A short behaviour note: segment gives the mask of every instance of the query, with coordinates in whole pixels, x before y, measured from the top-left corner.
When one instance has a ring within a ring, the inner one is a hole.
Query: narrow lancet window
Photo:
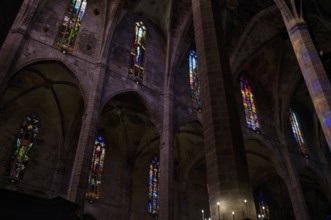
[[[93,150],[91,167],[90,170],[88,182],[88,187],[86,195],[89,200],[92,201],[100,198],[100,190],[102,173],[104,164],[105,154],[105,144],[103,138],[100,136],[98,136],[95,141]]]
[[[35,113],[31,113],[24,117],[24,118],[17,136],[16,141],[15,151],[11,158],[11,162],[9,175],[13,182],[18,179],[22,179],[28,162],[30,158],[30,153],[37,135],[40,127],[40,123],[39,116]]]
[[[151,162],[150,164],[149,171],[149,193],[148,208],[148,212],[152,214],[153,218],[157,219],[158,218],[159,200],[159,176],[160,178],[159,168],[160,162],[159,164],[159,159],[158,157],[154,157]]]
[[[201,111],[202,104],[201,100],[200,87],[198,72],[198,67],[197,56],[195,51],[191,50],[189,53],[189,76],[190,86],[191,98],[194,109],[195,108],[199,111]]]
[[[56,38],[56,46],[60,47],[64,52],[72,52],[74,49],[76,40],[80,27],[82,19],[83,19],[87,3],[87,1],[85,0],[70,0],[70,2],[66,10],[63,21]]]
[[[257,209],[258,219],[269,220],[269,209],[268,204],[264,195],[262,191],[260,191],[257,196]]]
[[[258,131],[260,128],[260,124],[257,116],[256,109],[254,101],[254,99],[251,87],[247,79],[243,76],[241,76],[240,79],[241,92],[242,96],[243,103],[245,114],[246,122],[248,127],[256,131]]]
[[[130,57],[129,76],[135,81],[139,83],[141,83],[143,79],[144,71],[145,50],[146,38],[146,34],[147,30],[142,21],[140,21],[135,23],[135,28],[133,42]]]
[[[291,109],[289,109],[289,116],[292,129],[295,139],[299,146],[299,151],[304,155],[307,157],[308,157],[308,150],[303,137],[300,126],[297,114]]]

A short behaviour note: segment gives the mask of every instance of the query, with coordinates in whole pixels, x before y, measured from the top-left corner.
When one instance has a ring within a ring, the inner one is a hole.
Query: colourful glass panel
[[[59,30],[58,34],[56,38],[56,45],[65,51],[72,52],[74,49],[75,43],[80,27],[82,19],[83,19],[87,3],[87,1],[85,0],[70,0],[70,2],[68,6],[64,17],[63,22]]]
[[[145,47],[146,41],[146,32],[147,30],[143,23],[143,22],[140,21],[135,23],[135,29],[132,47],[130,57],[129,76],[133,79],[138,82],[142,82],[143,78],[144,70]]]
[[[306,156],[308,156],[308,150],[305,143],[300,127],[300,126],[297,115],[292,109],[289,109],[289,116],[292,129],[295,139],[299,146],[299,151],[305,155]]]
[[[268,220],[269,218],[269,208],[265,197],[262,191],[260,191],[257,196],[257,209],[258,219]]]
[[[247,126],[252,129],[254,130],[258,130],[260,127],[259,121],[257,117],[256,109],[253,96],[252,90],[250,85],[247,79],[243,76],[240,77],[240,82],[242,98],[243,102],[246,120]]]
[[[39,116],[35,113],[31,113],[24,117],[22,122],[21,127],[17,136],[16,141],[15,151],[11,159],[11,163],[9,175],[12,180],[15,181],[15,179],[22,179],[25,171],[25,169],[29,160],[30,154],[31,149],[34,143],[35,138],[38,133],[40,126]]]
[[[158,157],[154,157],[151,162],[150,164],[149,179],[149,193],[148,208],[148,212],[152,214],[153,216],[153,218],[158,218],[159,200],[159,175],[160,177],[159,168],[159,161]]]
[[[197,56],[195,51],[191,50],[189,53],[189,74],[190,86],[191,98],[193,105],[193,107],[201,111],[202,103],[201,101],[200,86],[198,74],[198,69]]]
[[[101,198],[100,197],[100,190],[102,173],[104,164],[105,152],[105,144],[103,138],[100,136],[96,138],[93,151],[91,168],[90,170],[88,182],[88,187],[86,195],[90,200],[97,199]]]

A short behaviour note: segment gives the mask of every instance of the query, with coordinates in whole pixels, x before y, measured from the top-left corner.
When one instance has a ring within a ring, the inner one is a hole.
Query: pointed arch
[[[25,116],[23,120],[17,136],[16,141],[15,151],[11,158],[11,162],[9,170],[9,175],[13,182],[18,179],[22,179],[24,175],[25,169],[30,158],[30,153],[34,143],[36,137],[40,128],[40,122],[39,117],[37,113],[33,112]]]
[[[138,20],[135,24],[134,29],[134,34],[131,52],[130,54],[129,75],[132,79],[136,81],[141,83],[143,79],[144,69],[145,50],[146,42],[147,29],[143,22]]]
[[[196,52],[194,50],[190,50],[189,53],[189,78],[190,86],[191,98],[194,109],[195,108],[199,111],[201,111],[202,104],[201,99],[200,88],[200,84],[198,74],[198,64]]]
[[[251,86],[249,82],[244,75],[241,75],[240,78],[240,86],[241,90],[242,98],[244,109],[246,121],[247,126],[252,129],[256,131],[258,131],[260,128],[260,124],[257,115],[254,98]]]
[[[80,28],[81,22],[84,16],[87,3],[87,0],[70,0],[65,13],[61,27],[59,29],[56,39],[56,46],[60,48],[64,51],[67,52],[72,52],[74,49],[75,44],[78,33]]]
[[[91,166],[88,181],[88,188],[86,194],[87,198],[91,200],[98,199],[100,198],[100,189],[103,169],[105,156],[105,143],[102,137],[98,136],[95,141],[92,156]]]
[[[148,212],[152,214],[153,218],[157,219],[158,218],[159,200],[159,180],[160,176],[159,167],[160,164],[159,159],[157,156],[154,156],[150,164],[149,171],[149,191],[148,208]]]

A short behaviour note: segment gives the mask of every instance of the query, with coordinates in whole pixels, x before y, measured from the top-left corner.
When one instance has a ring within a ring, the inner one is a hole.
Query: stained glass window
[[[149,193],[148,208],[148,212],[152,214],[153,218],[157,219],[158,218],[159,200],[159,179],[160,175],[159,170],[159,161],[158,157],[154,157],[151,162],[150,164],[149,179]]]
[[[146,32],[147,30],[142,21],[140,21],[135,23],[135,29],[132,47],[130,57],[129,76],[137,82],[142,82],[143,78],[144,70],[145,50],[146,38]]]
[[[242,75],[240,78],[241,93],[242,95],[243,102],[246,120],[247,126],[252,129],[256,131],[259,130],[260,126],[259,121],[257,117],[256,109],[254,101],[254,99],[251,87],[247,79]]]
[[[200,86],[198,75],[198,69],[197,56],[195,51],[191,50],[189,53],[189,74],[190,86],[191,98],[194,108],[195,108],[199,111],[201,111],[202,103],[201,101]]]
[[[92,200],[101,198],[100,197],[100,190],[102,173],[104,164],[105,152],[105,144],[103,138],[100,136],[98,136],[95,141],[94,146],[92,157],[91,169],[90,170],[88,182],[88,187],[86,195],[88,199]]]
[[[56,45],[65,51],[72,52],[74,49],[75,43],[80,27],[82,19],[83,19],[87,3],[87,1],[85,0],[70,0],[70,2],[66,10],[66,12],[64,16],[63,22],[59,30],[58,34],[56,38]]]
[[[295,139],[297,142],[299,146],[299,151],[303,154],[308,157],[308,150],[304,140],[303,137],[300,127],[300,126],[297,115],[292,109],[289,109],[289,116],[291,124],[292,129]]]
[[[258,219],[268,220],[269,218],[269,209],[268,204],[264,195],[262,191],[260,191],[257,195],[257,211]]]
[[[35,113],[31,113],[24,117],[24,118],[17,136],[16,141],[15,151],[11,158],[11,162],[9,175],[13,182],[17,179],[22,179],[24,175],[25,170],[30,157],[30,153],[36,136],[37,136],[40,127],[40,123],[39,116]]]

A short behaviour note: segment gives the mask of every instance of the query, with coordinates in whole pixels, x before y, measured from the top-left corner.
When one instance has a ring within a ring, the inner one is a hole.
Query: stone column
[[[5,88],[6,82],[7,77],[11,67],[15,64],[16,60],[15,58],[18,56],[20,49],[24,43],[25,40],[28,36],[29,28],[31,25],[33,16],[39,3],[39,0],[24,0],[19,12],[12,27],[9,32],[0,50],[0,92],[3,92]]]
[[[301,15],[298,15],[296,10],[294,1],[291,1],[292,5],[292,9],[291,10],[283,0],[274,0],[278,6],[280,10],[291,41],[294,52],[296,56],[313,103],[324,133],[328,143],[329,148],[331,151],[331,86],[318,53],[313,43],[306,24]]]
[[[73,167],[68,192],[67,199],[83,207],[91,161],[91,157],[93,148],[93,144],[95,140],[96,136],[97,123],[99,112],[103,86],[103,83],[106,70],[106,66],[101,64],[94,67],[96,68],[91,70],[95,76],[93,84],[89,89],[87,98],[85,106],[85,112],[83,116],[81,129]]]
[[[286,148],[282,149],[282,155],[284,155],[284,161],[285,161],[288,173],[288,177],[284,180],[286,183],[289,195],[292,205],[295,217],[299,220],[310,220],[308,211],[302,190],[298,174],[296,170],[291,157],[287,148],[285,149]]]
[[[249,180],[249,175],[247,162],[237,106],[233,81],[226,48],[225,46],[226,42],[223,32],[222,19],[220,13],[220,7],[217,0],[192,0],[192,4],[196,46],[197,52],[199,77],[201,85],[202,103],[202,120],[205,144],[204,148],[207,170],[207,174],[209,189],[209,196],[211,219],[219,219],[218,213],[217,202],[220,202],[220,209],[222,220],[243,220],[246,216],[244,200],[248,200],[247,207],[250,219],[256,219],[256,214],[252,189]]]
[[[159,220],[174,220],[174,149],[173,118],[173,95],[169,92],[164,95],[164,100],[163,123],[162,132],[161,136],[160,153],[160,195],[159,204],[160,208],[159,213]]]

